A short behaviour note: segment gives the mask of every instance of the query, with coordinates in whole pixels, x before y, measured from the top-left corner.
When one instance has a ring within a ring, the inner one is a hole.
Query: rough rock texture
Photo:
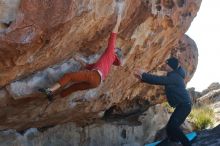
[[[151,141],[153,141],[156,130],[161,129],[165,124],[169,117],[167,111],[160,105],[155,105],[157,106],[150,107],[148,111],[144,112],[139,119],[142,123],[138,122],[134,123],[131,125],[126,124],[126,120],[121,119],[112,123],[100,121],[98,123],[83,127],[77,127],[75,124],[71,123],[56,126],[52,128],[31,128],[26,131],[22,131],[19,133],[14,130],[8,130],[0,133],[0,146],[11,146],[16,144],[16,146],[56,146],[54,145],[61,146],[114,146],[143,146],[144,143]],[[149,118],[151,119],[149,123]]]
[[[31,128],[23,134],[15,132],[17,131],[11,130],[0,132],[0,146],[15,146],[13,145],[20,146],[52,146],[56,145],[58,146],[62,145],[69,146],[113,146],[111,145],[118,146],[143,146],[144,143],[148,143],[149,141],[145,139],[146,133],[146,129],[141,126],[130,126],[122,125],[102,124],[97,125],[97,124],[81,128],[69,123],[64,125],[59,125],[53,128],[51,128],[46,131],[42,131],[42,129]],[[212,129],[197,132],[198,136],[196,140],[194,141],[193,146],[216,146],[220,145],[220,125]]]
[[[45,87],[53,83],[65,72],[70,70],[75,71],[79,69],[80,65],[74,59],[75,55],[79,54],[89,62],[95,61],[103,51],[106,46],[108,36],[116,21],[117,9],[117,2],[114,0],[55,0],[51,1],[47,0],[43,1],[35,0],[21,0],[19,6],[16,18],[0,35],[0,86],[2,87],[0,93],[0,130],[12,128],[20,130],[32,127],[40,127],[48,125],[54,125],[72,121],[80,125],[86,125],[92,123],[104,115],[106,119],[111,119],[117,117],[121,117],[143,112],[151,106],[164,101],[164,96],[163,89],[159,86],[151,86],[137,82],[133,75],[134,68],[141,67],[154,73],[164,73],[159,71],[165,59],[171,55],[179,57],[182,65],[188,72],[186,82],[190,80],[194,73],[197,65],[198,57],[198,52],[195,43],[188,37],[184,34],[189,27],[200,6],[201,0],[163,0],[159,1],[137,0],[124,0],[124,5],[123,19],[117,41],[117,46],[122,48],[125,56],[125,62],[124,66],[119,68],[113,67],[110,74],[100,87],[92,90],[74,93],[70,96],[63,99],[58,98],[53,102],[49,104],[46,99],[37,93],[37,87]],[[54,77],[57,70],[59,70],[59,75]]]
[[[220,145],[220,125],[219,125],[213,129],[206,130],[199,132],[198,137],[195,142],[196,143],[192,145],[195,146],[216,146]]]
[[[188,91],[195,104],[200,103],[204,104],[216,102],[218,98],[218,97],[220,94],[220,84],[217,82],[213,82],[215,83],[210,84],[207,89],[205,89],[201,92],[196,91],[194,87],[193,89],[193,87],[188,89]]]
[[[220,89],[220,83],[216,82],[213,82],[215,83],[210,84],[207,89],[203,90],[201,94],[201,96],[203,96],[208,93],[213,91],[216,90]]]

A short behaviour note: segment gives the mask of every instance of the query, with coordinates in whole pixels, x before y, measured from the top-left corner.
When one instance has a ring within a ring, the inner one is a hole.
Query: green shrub
[[[202,106],[200,107],[193,107],[193,108],[189,116],[190,121],[192,122],[193,126],[195,129],[196,130],[200,130],[205,129],[210,126],[213,126],[214,115],[214,111],[210,108],[208,107]]]

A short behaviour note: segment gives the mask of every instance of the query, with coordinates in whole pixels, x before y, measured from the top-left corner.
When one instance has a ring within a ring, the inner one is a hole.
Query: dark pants
[[[166,127],[167,134],[169,139],[173,140],[174,141],[179,141],[181,142],[183,146],[191,146],[191,144],[190,142],[180,128],[180,126],[185,120],[191,111],[191,104],[189,103],[184,103],[179,105],[175,108],[175,109],[170,118]]]

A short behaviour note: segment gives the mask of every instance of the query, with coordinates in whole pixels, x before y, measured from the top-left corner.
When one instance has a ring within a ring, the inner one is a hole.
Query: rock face
[[[46,146],[50,145],[81,146],[113,146],[111,145],[120,146],[143,146],[143,144],[150,142],[144,138],[146,136],[146,129],[142,126],[132,126],[120,125],[122,126],[109,124],[97,125],[93,125],[82,128],[80,128],[71,123],[68,124],[61,125],[51,128],[46,131],[39,130],[35,128],[30,129],[24,133],[17,133],[16,131],[12,130],[5,131],[0,133],[0,146],[39,146],[37,145]],[[198,136],[194,142],[192,146],[218,146],[220,143],[220,125],[212,129],[197,132]]]
[[[41,127],[49,125],[55,125],[72,121],[79,125],[86,125],[94,122],[104,116],[107,119],[135,114],[146,110],[151,106],[164,101],[164,97],[163,88],[159,86],[151,86],[137,82],[133,75],[134,68],[140,67],[153,73],[163,74],[160,69],[166,58],[172,55],[179,58],[182,66],[187,70],[187,77],[186,82],[191,79],[196,69],[198,58],[198,53],[196,45],[189,37],[184,34],[189,27],[200,6],[201,0],[160,0],[156,1],[140,0],[121,0],[124,4],[123,19],[117,39],[117,46],[122,48],[125,57],[123,66],[117,68],[113,66],[111,72],[105,81],[97,88],[92,90],[73,93],[71,96],[64,98],[57,98],[54,102],[50,103],[43,97],[37,93],[37,88],[49,86],[55,82],[66,72],[79,70],[80,66],[74,57],[77,54],[89,62],[95,61],[104,50],[107,44],[107,39],[116,21],[118,1],[114,0],[69,0],[65,1],[59,0],[48,1],[30,0],[21,0],[17,5],[18,9],[14,21],[10,20],[10,24],[6,27],[2,27],[3,31],[0,35],[0,86],[2,87],[0,93],[0,130],[12,128],[20,130],[32,127]],[[2,20],[3,24],[7,23]]]
[[[215,146],[220,145],[220,125],[219,125],[213,129],[206,130],[202,131],[198,134],[198,138],[196,140],[194,145],[192,146]]]
[[[210,84],[208,88],[202,91],[201,96],[203,96],[208,93],[210,92],[214,92],[212,91],[220,89],[220,84],[217,82],[213,82],[215,83]]]
[[[19,133],[14,130],[8,130],[0,133],[0,146],[10,146],[14,145],[19,146],[33,146],[37,145],[46,146],[54,145],[65,146],[122,146],[143,146],[143,144],[148,142],[153,141],[156,130],[158,130],[163,127],[168,119],[168,112],[160,105],[155,105],[157,106],[150,107],[148,111],[144,112],[142,116],[139,119],[143,124],[136,122],[131,125],[127,125],[125,119],[118,120],[112,123],[108,122],[100,121],[97,123],[89,126],[83,127],[79,127],[72,123],[65,124],[56,126],[52,128],[32,128],[25,131]],[[149,122],[149,118],[151,119]]]

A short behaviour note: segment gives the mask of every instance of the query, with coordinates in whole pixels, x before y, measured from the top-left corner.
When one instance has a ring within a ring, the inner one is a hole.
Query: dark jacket
[[[191,100],[187,90],[186,89],[184,81],[185,76],[185,72],[182,67],[178,67],[177,69],[167,73],[167,76],[158,76],[147,73],[143,73],[142,76],[142,80],[147,83],[157,85],[163,85],[165,86],[165,90],[168,102],[171,105],[169,106],[175,107],[180,104],[183,103],[191,103]]]

